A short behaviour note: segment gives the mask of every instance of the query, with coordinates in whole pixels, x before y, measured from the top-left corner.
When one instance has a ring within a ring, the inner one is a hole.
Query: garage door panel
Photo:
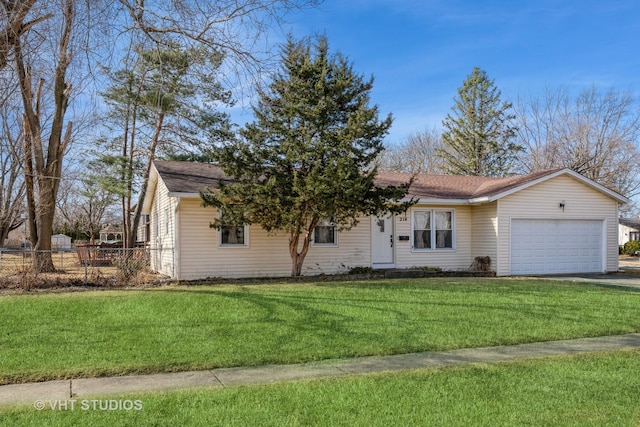
[[[515,275],[534,274],[545,274],[595,272],[603,271],[603,253],[602,220],[524,220],[514,219],[511,223],[511,274]]]

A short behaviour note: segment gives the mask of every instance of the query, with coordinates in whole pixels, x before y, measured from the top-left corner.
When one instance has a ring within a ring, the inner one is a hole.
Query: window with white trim
[[[412,233],[413,237],[412,248],[418,250],[449,249],[453,249],[454,217],[454,212],[450,210],[437,210],[415,209],[412,212]]]
[[[316,245],[333,246],[337,245],[337,229],[335,225],[330,220],[326,219],[321,219],[314,229],[313,236],[313,244]]]
[[[431,235],[431,211],[417,210],[412,210],[413,220],[413,249],[428,249],[432,248]]]
[[[435,217],[435,226],[436,230],[435,235],[435,249],[445,248],[449,249],[453,248],[453,211],[434,211]]]
[[[220,246],[225,246],[238,247],[247,246],[248,236],[248,225],[237,225],[229,224],[221,227],[219,231],[220,241]],[[221,217],[224,213],[220,213]]]

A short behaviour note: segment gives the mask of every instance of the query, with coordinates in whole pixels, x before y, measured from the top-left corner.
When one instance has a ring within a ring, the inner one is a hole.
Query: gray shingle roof
[[[465,200],[496,195],[556,172],[559,170],[552,170],[532,174],[501,178],[496,178],[472,176],[442,175],[416,175],[409,192],[409,196],[431,199],[454,199]],[[396,185],[406,182],[411,178],[411,174],[403,173],[381,172],[376,179],[376,183],[381,186]]]
[[[640,219],[636,218],[619,218],[619,224],[626,226],[633,229],[640,230]]]
[[[202,163],[178,161],[163,161],[155,160],[154,165],[165,184],[170,192],[181,193],[197,193],[208,188],[218,188],[219,184],[219,180],[229,181],[229,177],[226,176],[220,167],[214,165]]]
[[[442,175],[416,175],[409,191],[409,196],[424,199],[457,200],[468,200],[487,197],[492,197],[527,184],[544,177],[559,172],[562,168],[525,175],[520,175],[504,178],[497,178],[470,176]],[[193,194],[208,188],[218,188],[220,180],[232,182],[231,177],[225,175],[221,168],[215,165],[191,162],[171,161],[155,161],[154,164],[159,174],[170,192]],[[408,173],[380,172],[376,178],[376,184],[380,186],[398,185],[408,182],[413,175]]]

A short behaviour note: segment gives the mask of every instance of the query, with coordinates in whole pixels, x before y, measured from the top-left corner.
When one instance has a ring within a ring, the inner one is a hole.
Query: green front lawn
[[[172,287],[149,290],[6,296],[0,298],[0,384],[57,378],[185,370],[276,363],[293,363],[324,359],[508,344],[635,332],[640,331],[640,292],[542,280],[506,279],[417,279],[389,281],[236,286]]]
[[[29,406],[0,410],[0,425],[21,426],[41,425],[56,426],[92,425],[97,426],[129,425],[144,426],[206,425],[227,426],[498,426],[637,426],[640,421],[640,351],[621,351],[578,356],[440,369],[380,374],[224,389],[205,389],[102,398],[120,401],[140,402],[141,410],[83,410],[80,398],[72,410],[36,410]]]

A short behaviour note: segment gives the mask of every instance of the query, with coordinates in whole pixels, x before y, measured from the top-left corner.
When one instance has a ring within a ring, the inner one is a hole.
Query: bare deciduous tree
[[[34,269],[40,272],[54,269],[49,251],[59,185],[63,172],[64,158],[70,148],[76,123],[75,114],[67,116],[74,93],[88,87],[77,87],[88,77],[95,77],[93,65],[99,62],[119,63],[128,55],[127,46],[132,46],[123,37],[128,34],[139,44],[161,47],[177,42],[189,47],[202,46],[217,48],[236,60],[241,69],[258,69],[262,59],[254,54],[267,26],[275,22],[289,9],[315,4],[316,0],[194,0],[186,2],[167,0],[150,1],[140,0],[96,1],[66,0],[0,0],[0,69],[17,77],[23,109],[24,168],[29,230],[33,248],[38,251],[34,258]]]
[[[8,30],[7,48],[4,52],[5,59],[11,58],[21,95],[23,112],[24,167],[29,231],[33,248],[37,251],[51,250],[51,238],[57,193],[62,171],[63,158],[71,139],[72,123],[64,120],[71,90],[66,74],[72,62],[72,38],[76,15],[75,0],[62,0],[44,5],[31,2],[2,1],[5,21],[2,26]],[[54,270],[51,254],[46,252],[35,252],[33,268],[38,272]],[[32,31],[36,23],[40,31]],[[30,6],[29,10],[24,9],[26,5]],[[9,61],[4,61],[6,68]]]
[[[143,0],[120,0],[116,2],[128,15],[129,56],[123,63],[129,69],[121,69],[115,80],[129,73],[125,82],[121,82],[120,87],[130,86],[128,94],[119,94],[111,90],[111,103],[118,98],[121,129],[117,131],[121,145],[121,156],[111,158],[122,170],[122,192],[123,224],[125,231],[125,245],[133,247],[141,216],[143,200],[152,162],[159,151],[169,152],[167,135],[180,135],[173,140],[184,142],[178,151],[199,144],[202,136],[187,136],[191,131],[185,131],[185,126],[176,122],[185,118],[178,105],[187,106],[185,92],[192,91],[190,97],[207,106],[191,116],[191,129],[214,128],[213,123],[228,122],[228,117],[214,109],[231,103],[230,95],[223,94],[217,80],[225,80],[225,72],[232,75],[242,74],[257,77],[268,62],[271,46],[259,47],[268,29],[280,23],[284,14],[290,10],[318,4],[317,0],[239,0],[177,2],[166,0],[147,2]],[[190,58],[188,67],[175,68],[178,55],[204,53],[208,58],[210,75],[200,82],[200,89],[193,92],[194,78],[188,75],[196,65],[195,57]],[[174,98],[178,103],[159,104],[147,97],[148,86],[164,85],[164,99]],[[138,55],[149,64],[152,50],[156,52],[155,66],[136,76],[144,62],[136,59]],[[210,145],[221,138],[208,135]],[[139,194],[136,204],[134,199],[136,186]],[[220,67],[224,68],[224,72],[211,73]],[[224,63],[217,63],[216,57],[224,58]],[[224,134],[224,124],[217,133]]]
[[[437,150],[441,145],[441,132],[434,128],[434,129],[412,134],[403,142],[399,144],[387,147],[380,157],[380,169],[389,171],[398,172],[435,174],[439,174],[443,173],[443,169],[442,160],[438,154]]]
[[[554,91],[548,89],[544,95],[519,101],[516,111],[519,123],[518,142],[526,148],[520,159],[520,165],[524,172],[533,172],[563,167],[569,168],[630,198],[640,193],[640,153],[638,146],[640,131],[640,111],[636,100],[630,93],[613,90],[601,91],[593,87],[574,96],[565,88]]]
[[[0,105],[0,121],[1,125],[0,134],[0,246],[4,245],[9,233],[22,225],[25,220],[22,215],[24,204],[25,188],[22,164],[24,159],[22,142],[23,134],[20,124],[20,110],[11,104],[11,98],[7,97]]]
[[[58,227],[72,231],[76,238],[89,240],[91,244],[95,243],[95,238],[106,223],[115,221],[113,210],[116,200],[116,196],[99,185],[99,177],[92,174],[84,174],[80,181],[69,180],[63,181],[62,185],[58,202]]]

